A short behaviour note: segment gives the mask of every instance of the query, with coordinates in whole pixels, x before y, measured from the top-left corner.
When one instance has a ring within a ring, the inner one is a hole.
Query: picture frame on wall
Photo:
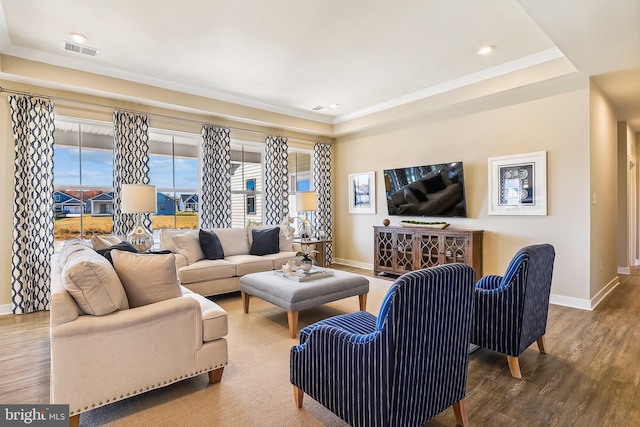
[[[349,188],[349,213],[376,214],[376,198],[375,175],[375,171],[361,173],[349,174],[348,180]]]
[[[489,192],[488,215],[547,215],[547,151],[529,153],[488,158],[489,178],[488,182]]]

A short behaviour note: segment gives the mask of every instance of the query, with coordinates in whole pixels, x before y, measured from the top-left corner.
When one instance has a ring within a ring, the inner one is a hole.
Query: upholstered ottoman
[[[361,311],[366,310],[366,300],[369,289],[369,281],[364,277],[356,274],[335,270],[330,270],[335,275],[302,282],[279,276],[273,271],[254,273],[245,275],[240,278],[240,288],[242,296],[244,313],[248,313],[250,296],[256,296],[288,311],[289,335],[293,338],[297,337],[298,311],[311,308],[330,302],[353,296],[359,296],[359,306]]]

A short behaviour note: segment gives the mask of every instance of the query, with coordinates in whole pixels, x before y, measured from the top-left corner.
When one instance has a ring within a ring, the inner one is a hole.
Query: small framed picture
[[[547,178],[546,151],[488,158],[489,173],[489,215],[547,215]]]
[[[375,171],[362,173],[349,174],[348,184],[349,182],[349,213],[367,213],[374,214],[376,213],[375,182]]]

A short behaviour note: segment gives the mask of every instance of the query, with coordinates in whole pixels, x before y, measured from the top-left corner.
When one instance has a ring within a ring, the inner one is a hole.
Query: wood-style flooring
[[[465,403],[471,426],[640,426],[640,370],[637,365],[640,360],[640,275],[620,275],[621,283],[593,312],[554,305],[550,307],[546,340],[547,354],[540,354],[534,344],[521,355],[520,364],[523,376],[521,381],[510,376],[505,356],[483,349],[471,353]],[[39,312],[30,314],[0,316],[0,403],[49,403],[49,312]],[[451,426],[454,419],[452,410],[448,409],[429,422],[427,427]],[[332,265],[332,267],[370,275],[370,271]]]

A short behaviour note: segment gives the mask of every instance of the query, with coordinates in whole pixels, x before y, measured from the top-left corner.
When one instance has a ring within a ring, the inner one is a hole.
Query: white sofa
[[[117,251],[113,255],[115,268],[103,257],[82,241],[68,242],[60,253],[53,255],[52,263],[50,344],[51,348],[51,403],[70,404],[71,425],[77,425],[83,412],[194,376],[208,372],[210,383],[220,382],[227,359],[227,314],[223,309],[211,301],[179,285],[176,276],[174,255],[143,255]],[[169,283],[172,274],[174,283],[165,286],[157,270],[148,266],[164,263]],[[131,291],[132,280],[151,287],[145,290],[150,295],[134,295]],[[152,298],[167,298],[156,302],[140,301],[146,297]],[[174,296],[161,295],[167,292],[178,293]],[[132,264],[131,260],[138,264],[139,268]]]
[[[200,247],[198,238],[199,230],[166,229],[160,231],[160,249],[170,251],[175,254],[179,279],[182,285],[199,294],[206,296],[239,291],[239,278],[246,274],[280,269],[286,263],[290,260],[296,260],[295,254],[300,249],[300,245],[294,244],[281,227],[279,235],[279,252],[265,255],[251,255],[250,252],[253,241],[253,230],[263,230],[274,227],[264,226],[241,228],[224,228],[208,229],[217,235],[224,251],[224,259],[211,260],[205,259]],[[174,238],[181,235],[179,239]]]

